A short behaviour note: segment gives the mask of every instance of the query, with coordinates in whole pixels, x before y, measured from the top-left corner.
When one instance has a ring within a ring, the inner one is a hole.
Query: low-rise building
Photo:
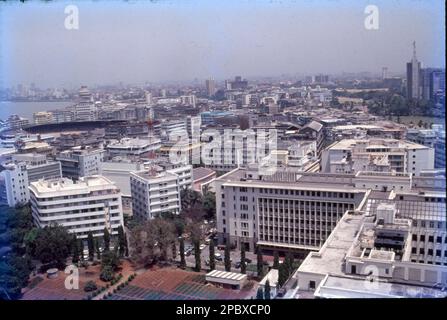
[[[434,149],[409,141],[389,139],[366,139],[360,140],[348,139],[336,142],[325,149],[322,154],[321,167],[321,172],[340,173],[355,173],[359,171],[374,171],[385,172],[410,173],[413,175],[419,175],[422,170],[429,170],[434,168]]]
[[[124,138],[120,140],[112,142],[105,147],[107,154],[107,158],[112,158],[118,156],[126,157],[127,156],[140,156],[149,153],[154,153],[161,148],[161,143],[160,139],[153,137],[142,138],[136,137],[138,138]]]

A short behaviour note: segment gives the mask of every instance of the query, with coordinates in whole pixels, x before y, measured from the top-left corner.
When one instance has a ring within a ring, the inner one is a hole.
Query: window
[[[315,281],[310,281],[309,284],[309,288],[311,289],[315,289],[316,285]]]

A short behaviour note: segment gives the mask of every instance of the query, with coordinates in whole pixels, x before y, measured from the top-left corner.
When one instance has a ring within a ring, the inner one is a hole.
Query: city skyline
[[[76,86],[82,83],[90,86],[115,83],[182,82],[213,78],[219,81],[239,75],[248,78],[275,76],[286,74],[291,76],[322,73],[333,74],[360,72],[380,73],[383,67],[388,67],[388,74],[405,74],[405,63],[410,59],[413,40],[418,44],[418,59],[429,67],[444,67],[444,44],[437,39],[444,37],[444,17],[434,1],[424,2],[410,1],[408,6],[399,6],[380,1],[376,3],[379,10],[379,30],[366,30],[364,26],[366,2],[338,1],[308,2],[303,3],[287,2],[228,3],[213,6],[201,1],[182,3],[172,1],[168,2],[131,3],[117,2],[111,5],[89,2],[75,3],[79,10],[79,30],[66,30],[64,26],[66,2],[54,3],[43,5],[35,3],[15,4],[1,4],[2,34],[0,87],[8,87],[22,83],[35,83],[39,86]],[[117,16],[120,22],[119,27],[116,23]],[[51,38],[42,36],[51,33]],[[297,34],[296,30],[307,30]]]

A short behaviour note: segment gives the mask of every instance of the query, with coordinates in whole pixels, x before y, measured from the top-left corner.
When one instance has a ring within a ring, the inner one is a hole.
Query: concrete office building
[[[206,167],[216,171],[225,172],[231,171],[239,166],[258,164],[264,158],[269,155],[271,150],[276,150],[276,139],[275,134],[269,131],[265,132],[264,137],[260,133],[252,130],[224,130],[224,133],[219,136],[212,132],[203,135],[202,141],[213,137],[214,140],[204,143],[201,151],[202,159]]]
[[[214,95],[216,92],[216,87],[214,79],[207,79],[205,82],[207,96],[210,97],[214,96]]]
[[[56,160],[61,162],[62,170],[62,176],[72,179],[78,179],[81,177],[100,174],[101,172],[101,162],[104,156],[104,150],[100,148],[88,147],[75,147],[70,150],[60,152],[58,156],[56,156]]]
[[[354,186],[355,176],[351,175],[323,174],[319,173],[299,173],[282,169],[272,175],[260,175],[257,170],[239,168],[232,171],[214,180],[216,195],[217,226],[220,243],[229,242],[238,246],[245,245],[248,250],[254,251],[257,245],[268,251],[276,249],[284,251],[293,250],[299,252],[303,252],[320,248],[346,210],[354,210],[363,200],[368,190]]]
[[[365,139],[359,140],[351,139],[347,139],[336,142],[329,146],[322,152],[321,167],[321,172],[342,173],[355,173],[359,171],[368,171],[389,172],[394,171],[400,173],[410,173],[414,175],[419,175],[422,170],[429,170],[434,168],[434,149],[413,142],[400,140],[388,139]]]
[[[152,168],[136,172],[132,172],[130,175],[130,181],[131,189],[133,214],[139,218],[144,219],[151,219],[165,212],[179,213],[181,209],[179,179],[178,175],[152,167]]]
[[[313,296],[323,298],[353,298],[446,297],[447,292],[439,289],[447,288],[447,241],[445,208],[445,191],[424,192],[416,189],[411,192],[372,192],[362,206],[356,210],[346,212],[321,249],[317,252],[310,252],[293,277],[298,281],[298,291],[295,297],[300,297],[303,293],[310,292]]]
[[[31,183],[29,188],[30,192],[32,213],[34,222],[38,227],[42,228],[52,223],[56,223],[68,228],[69,232],[76,234],[78,238],[87,238],[89,231],[92,231],[94,236],[103,236],[104,228],[107,228],[111,235],[116,235],[118,232],[118,227],[123,226],[123,218],[121,194],[119,189],[109,180],[102,176],[98,175],[96,176],[82,177],[77,181],[66,178],[43,180],[36,181]]]
[[[421,63],[417,60],[416,55],[416,45],[413,41],[413,54],[411,62],[407,62],[407,99],[419,99],[422,97],[421,82]]]

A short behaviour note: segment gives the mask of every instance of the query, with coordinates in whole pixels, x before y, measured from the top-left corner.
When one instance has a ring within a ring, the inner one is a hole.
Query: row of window
[[[418,241],[425,242],[427,238],[427,241],[433,243],[435,242],[435,238],[434,236],[430,236],[426,237],[425,235],[420,235],[419,238],[417,234],[413,234],[412,236],[412,240],[414,241]],[[437,236],[436,239],[436,243],[442,244],[442,236]],[[447,243],[447,236],[445,236],[444,239],[444,243]]]
[[[352,199],[354,198],[354,193],[334,192],[317,191],[301,190],[296,190],[270,189],[260,189],[259,192],[267,194],[286,195],[304,196],[319,197],[335,198]]]
[[[427,251],[427,255],[432,256],[433,256],[435,252],[435,256],[437,257],[441,257],[442,255],[442,250],[438,250],[428,249]],[[419,254],[424,255],[425,255],[425,250],[424,248],[420,248],[419,250]],[[418,249],[413,247],[412,250],[412,254],[418,254]],[[447,257],[447,250],[445,250],[444,253],[444,257]]]

